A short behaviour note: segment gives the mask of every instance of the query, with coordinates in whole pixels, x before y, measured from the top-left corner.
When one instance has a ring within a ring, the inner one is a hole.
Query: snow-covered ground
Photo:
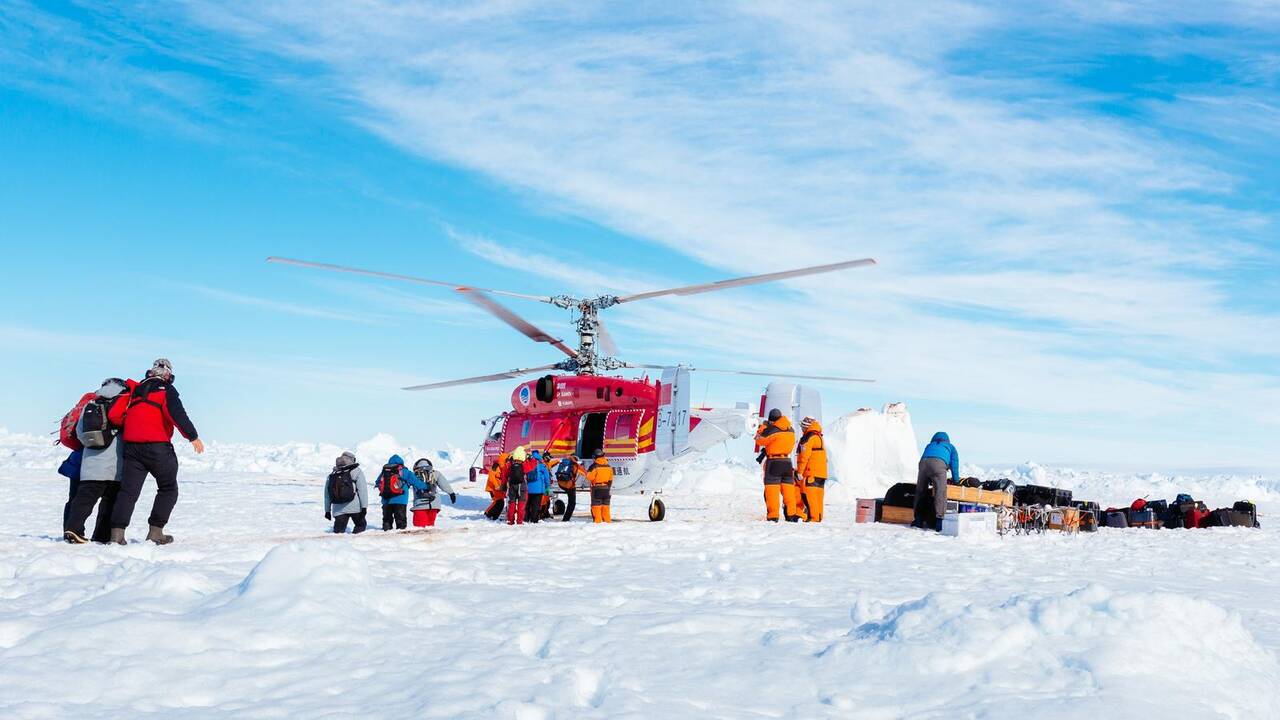
[[[1280,534],[1265,513],[1280,507],[1280,484],[1265,478],[1178,479],[1079,472],[1033,466],[985,471],[1068,483],[1107,503],[1187,489],[1215,505],[1250,496],[1262,507],[1264,530],[1103,531],[1091,535],[953,539],[897,527],[853,524],[853,504],[838,493],[822,525],[763,524],[754,463],[705,461],[688,466],[673,479],[666,523],[643,522],[643,500],[618,498],[611,526],[559,522],[513,528],[484,521],[481,487],[465,483],[457,507],[445,506],[441,527],[428,532],[325,536],[320,480],[337,449],[303,444],[269,448],[215,445],[201,458],[183,454],[182,496],[170,528],[178,542],[163,548],[137,542],[146,530],[135,524],[129,547],[67,546],[56,537],[66,482],[52,473],[63,453],[40,438],[0,433],[0,483],[13,504],[0,531],[0,717],[310,718],[355,716],[469,718],[1022,717],[1280,717]],[[370,466],[394,449],[419,456],[382,435],[356,449]],[[450,450],[440,460],[459,479],[470,458]],[[137,512],[140,523],[151,501],[150,484]]]

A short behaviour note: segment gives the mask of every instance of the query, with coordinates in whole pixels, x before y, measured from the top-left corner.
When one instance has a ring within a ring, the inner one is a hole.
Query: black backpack
[[[112,443],[113,433],[108,418],[108,412],[111,400],[96,397],[84,406],[80,419],[82,442],[86,448],[95,449],[102,449],[107,447]]]
[[[355,482],[352,476],[352,472],[359,465],[349,465],[337,469],[328,476],[327,485],[331,504],[338,505],[346,504],[356,499],[358,493]]]

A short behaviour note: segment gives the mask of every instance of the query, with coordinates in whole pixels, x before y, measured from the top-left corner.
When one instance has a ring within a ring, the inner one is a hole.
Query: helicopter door
[[[690,427],[690,376],[688,368],[680,367],[669,367],[664,369],[662,377],[655,437],[655,450],[660,460],[671,460],[684,454],[689,450],[688,443]]]
[[[638,428],[642,412],[638,410],[628,410],[610,412],[606,425],[606,431],[605,450],[609,457],[634,457],[637,453]]]
[[[585,461],[593,457],[597,451],[605,449],[605,435],[608,413],[588,413],[583,416],[577,449],[577,456]]]

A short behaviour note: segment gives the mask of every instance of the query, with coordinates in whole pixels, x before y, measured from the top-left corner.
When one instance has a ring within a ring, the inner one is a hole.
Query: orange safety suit
[[[610,467],[606,458],[602,457],[596,459],[586,474],[587,479],[591,487],[591,512],[594,523],[611,523],[610,503],[611,499],[610,491],[614,476],[614,470]]]
[[[485,511],[485,515],[491,519],[499,519],[505,503],[506,493],[506,487],[505,470],[509,457],[508,453],[502,453],[490,468],[486,479],[485,491],[491,496],[491,502]]]
[[[802,491],[808,506],[808,522],[822,522],[825,485],[828,475],[828,465],[825,441],[820,423],[814,420],[805,428],[798,445],[797,474],[802,484]]]
[[[779,420],[762,424],[755,435],[755,446],[765,452],[764,469],[764,495],[767,520],[777,522],[781,504],[789,521],[798,520],[797,506],[798,492],[794,480],[794,471],[791,458],[796,442],[795,433],[788,418],[784,415]]]

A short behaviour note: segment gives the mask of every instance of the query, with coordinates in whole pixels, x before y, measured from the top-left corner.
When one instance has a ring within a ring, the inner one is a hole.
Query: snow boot
[[[125,537],[125,528],[112,528],[111,533],[110,543],[121,545],[126,545],[127,541]]]
[[[158,545],[165,545],[173,542],[174,538],[170,535],[163,534],[163,528],[155,526],[150,526],[146,540],[151,541]]]
[[[85,538],[70,530],[64,531],[64,539],[69,544],[85,544],[88,542]]]

